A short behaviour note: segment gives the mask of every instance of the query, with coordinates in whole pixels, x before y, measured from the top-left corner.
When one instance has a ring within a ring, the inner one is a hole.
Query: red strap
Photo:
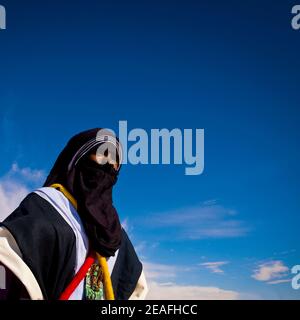
[[[75,290],[81,282],[85,277],[89,269],[94,262],[95,261],[95,257],[94,253],[90,253],[87,257],[83,265],[82,265],[80,269],[74,277],[71,282],[60,296],[59,300],[69,300],[70,297]]]

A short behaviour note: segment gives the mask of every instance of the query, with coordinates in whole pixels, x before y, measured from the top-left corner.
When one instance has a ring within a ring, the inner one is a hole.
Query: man
[[[117,181],[122,161],[122,149],[118,139],[110,132],[97,128],[80,133],[72,138],[58,157],[43,187],[32,192],[23,200],[18,208],[0,224],[0,263],[5,271],[5,288],[0,289],[0,299],[59,299],[63,300],[72,299],[106,300],[117,299],[144,299],[147,293],[147,286],[142,265],[125,231],[121,226],[118,214],[113,204],[112,197],[113,187]]]

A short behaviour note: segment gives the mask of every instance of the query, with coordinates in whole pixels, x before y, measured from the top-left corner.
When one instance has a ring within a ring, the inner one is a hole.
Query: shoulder
[[[13,236],[22,254],[23,260],[30,269],[36,278],[39,284],[45,298],[56,298],[73,276],[76,259],[76,238],[72,229],[66,221],[56,209],[46,200],[34,192],[27,195],[16,210],[13,211],[3,222],[0,226],[4,226]],[[48,284],[50,278],[55,280]]]
[[[75,237],[73,230],[52,205],[34,192],[27,195],[21,203],[0,225],[4,227],[12,234],[22,253],[24,258],[32,260],[37,259],[38,253],[42,250],[47,250],[48,252],[55,251],[57,247],[62,248],[66,251],[70,252],[74,251]]]
[[[70,237],[73,233],[72,230],[59,213],[53,205],[35,192],[32,192],[27,195],[20,204],[0,225],[4,226],[8,229],[19,229],[31,231],[43,230],[47,234],[50,232],[55,232],[55,230],[59,229],[66,232],[70,231]]]

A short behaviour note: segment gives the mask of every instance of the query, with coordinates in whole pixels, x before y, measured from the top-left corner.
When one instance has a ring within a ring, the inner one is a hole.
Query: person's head
[[[117,181],[122,161],[122,149],[118,139],[109,131],[97,128],[82,132],[72,137],[57,159],[43,187],[49,187],[54,184],[61,184],[74,196],[78,203],[78,212],[83,222],[91,244],[98,252],[104,256],[109,256],[114,255],[115,251],[119,248],[121,241],[121,226],[118,215],[112,203],[112,191],[113,187]]]
[[[118,139],[113,133],[108,130],[97,128],[82,132],[72,137],[67,144],[58,157],[43,186],[51,186],[52,184],[59,183],[65,186],[71,194],[75,196],[76,192],[76,177],[78,176],[79,168],[83,168],[85,164],[90,164],[89,160],[95,161],[93,163],[100,165],[94,167],[111,174],[116,182],[121,167],[122,159],[122,148]],[[111,166],[115,170],[108,170]]]

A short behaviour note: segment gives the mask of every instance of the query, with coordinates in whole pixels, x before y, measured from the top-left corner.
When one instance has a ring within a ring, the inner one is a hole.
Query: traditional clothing
[[[74,299],[78,300],[85,299],[97,300],[106,299],[130,299],[145,298],[147,287],[142,264],[139,260],[126,232],[121,226],[118,214],[112,203],[112,189],[117,180],[119,170],[114,170],[109,164],[101,165],[90,159],[89,155],[94,152],[98,146],[108,142],[116,147],[119,161],[121,163],[121,148],[117,139],[108,133],[98,134],[100,129],[94,129],[82,133],[72,138],[58,158],[45,183],[43,188],[38,189],[28,195],[19,206],[0,226],[0,264],[5,268],[5,291],[0,286],[0,299],[20,298],[43,299]]]

